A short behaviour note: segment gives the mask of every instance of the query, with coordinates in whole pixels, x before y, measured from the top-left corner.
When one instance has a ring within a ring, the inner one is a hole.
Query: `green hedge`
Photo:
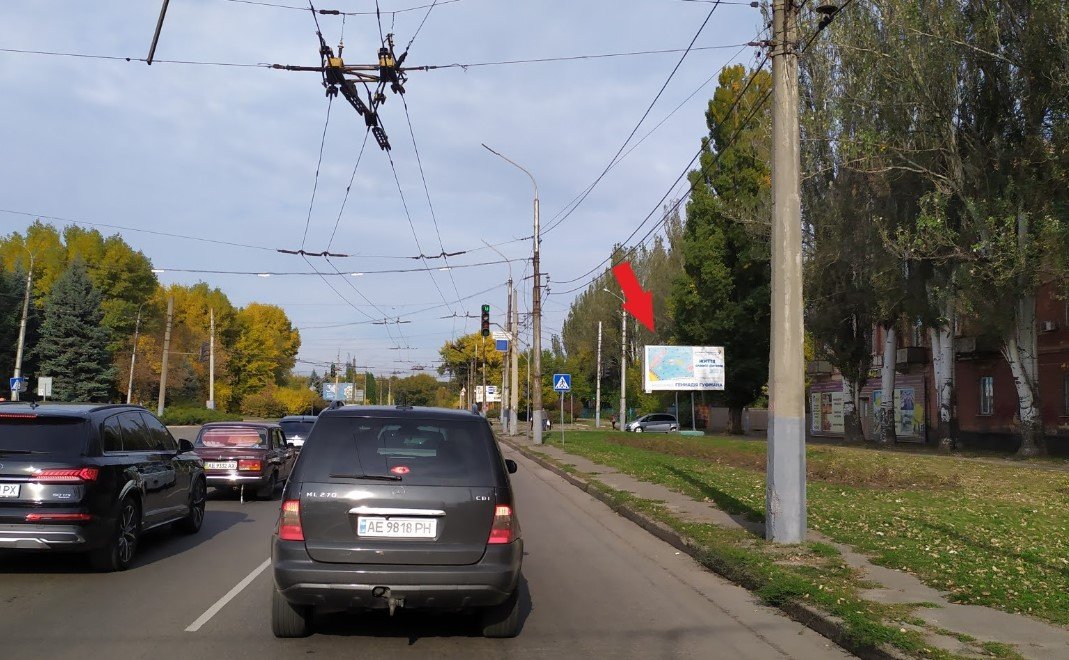
[[[240,421],[243,416],[221,411],[190,407],[188,408],[166,408],[160,419],[165,424],[169,426],[199,425],[207,422],[224,421]]]

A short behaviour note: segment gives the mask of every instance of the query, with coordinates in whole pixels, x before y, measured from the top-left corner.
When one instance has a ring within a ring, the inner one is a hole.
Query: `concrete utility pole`
[[[339,393],[340,371],[339,369],[340,365],[340,349],[337,354],[335,365],[335,379],[334,400],[335,402],[339,400]]]
[[[510,317],[510,337],[509,341],[510,353],[510,387],[509,391],[510,401],[510,409],[508,423],[508,435],[515,436],[518,432],[518,347],[518,299],[514,285],[510,287],[511,312]]]
[[[800,543],[806,538],[806,514],[802,262],[797,52],[798,44],[798,8],[793,0],[773,0],[772,76],[773,80],[772,141],[772,168],[773,222],[771,249],[772,276],[771,289],[771,337],[769,387],[770,397],[767,451],[766,538],[779,543]]]
[[[141,314],[145,301],[138,308],[135,324],[135,330],[132,349],[130,369],[126,401],[127,405],[132,403],[132,387],[133,383],[137,352]]]
[[[32,279],[35,256],[31,254],[30,259],[23,304],[22,316],[20,324],[19,336],[17,348],[16,360],[14,368],[14,377],[18,378],[22,376],[22,371],[21,367],[23,358],[26,332],[27,328],[29,303],[32,289]],[[11,395],[13,401],[20,401],[20,392],[13,389]]]
[[[210,308],[210,331],[209,354],[209,399],[207,403],[207,409],[215,410],[214,384],[215,374],[215,335],[214,308]]]
[[[532,305],[533,333],[532,342],[534,387],[529,393],[532,406],[532,412],[529,418],[533,425],[533,443],[543,444],[542,399],[541,342],[541,299],[539,198],[536,181],[529,171],[503,155],[483,144],[485,148],[522,171],[530,178],[534,189],[533,207],[534,211],[533,226],[533,276]]]
[[[168,303],[164,342],[161,371],[161,376],[157,410],[157,415],[162,416],[164,412],[168,372],[168,365],[169,351],[172,329],[174,298],[169,296]]]
[[[601,376],[602,372],[601,361],[602,335],[602,322],[598,321],[598,328],[597,354],[596,363],[597,376],[596,387],[595,418],[595,428],[600,428],[601,383]]]

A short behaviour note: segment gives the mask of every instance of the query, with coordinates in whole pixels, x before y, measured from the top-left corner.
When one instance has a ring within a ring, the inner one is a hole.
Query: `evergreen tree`
[[[53,398],[62,401],[102,402],[108,400],[114,389],[115,370],[108,349],[109,333],[102,323],[101,293],[91,284],[84,261],[77,259],[56,280],[45,306],[40,340],[35,351],[40,361],[39,374],[53,378]]]
[[[748,73],[741,65],[724,69],[706,115],[710,133],[703,141],[706,150],[701,157],[701,170],[689,173],[694,191],[686,210],[687,219],[682,244],[684,274],[677,279],[670,298],[677,338],[683,344],[725,346],[726,389],[722,397],[730,412],[730,432],[741,433],[742,409],[758,400],[768,379],[770,332],[770,248],[769,244],[770,172],[769,160],[770,142],[768,106],[761,106],[772,81],[766,69]],[[746,82],[752,75],[753,80],[747,89]],[[740,102],[734,102],[744,88]]]

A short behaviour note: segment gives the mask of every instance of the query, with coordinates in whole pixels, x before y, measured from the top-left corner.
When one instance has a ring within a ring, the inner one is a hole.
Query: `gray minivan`
[[[514,637],[521,627],[518,593],[523,547],[509,477],[517,464],[503,458],[486,419],[466,411],[427,408],[346,406],[321,412],[285,487],[279,520],[272,541],[273,592],[272,629],[277,638],[310,635],[315,612],[379,609],[424,609],[473,610],[481,613],[483,634],[490,637]]]
[[[625,430],[633,432],[652,432],[667,433],[674,432],[679,430],[679,423],[674,415],[663,413],[654,413],[645,415],[627,424]]]

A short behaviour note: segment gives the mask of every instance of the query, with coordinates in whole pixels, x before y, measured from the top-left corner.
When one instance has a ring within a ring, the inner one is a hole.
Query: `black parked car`
[[[439,609],[480,611],[484,636],[514,637],[520,629],[518,590],[523,548],[508,474],[516,470],[515,462],[503,459],[486,419],[466,411],[424,408],[351,406],[322,412],[287,483],[272,546],[274,585],[271,628],[278,638],[309,635],[314,612],[379,609]]]
[[[203,523],[206,489],[202,463],[187,440],[176,441],[159,419],[141,407],[126,405],[33,404],[12,402],[0,404],[0,548],[39,551],[76,551],[88,553],[92,565],[99,570],[124,570],[132,563],[142,531],[172,523],[185,533],[197,533]]]

